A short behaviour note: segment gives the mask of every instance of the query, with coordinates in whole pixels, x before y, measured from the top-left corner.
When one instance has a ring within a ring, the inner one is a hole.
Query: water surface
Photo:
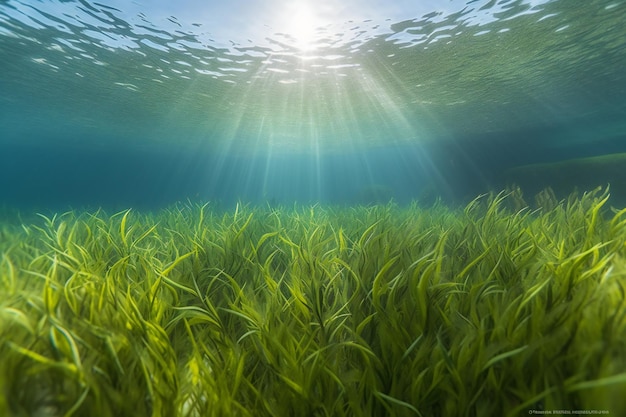
[[[187,197],[254,200],[357,202],[372,187],[384,187],[398,200],[411,200],[426,192],[462,198],[506,183],[506,171],[517,166],[626,151],[626,49],[625,4],[621,1],[468,1],[422,2],[419,7],[407,2],[248,2],[241,0],[218,6],[192,2],[179,5],[170,2],[74,1],[0,1],[0,94],[1,198],[15,204],[161,204]]]

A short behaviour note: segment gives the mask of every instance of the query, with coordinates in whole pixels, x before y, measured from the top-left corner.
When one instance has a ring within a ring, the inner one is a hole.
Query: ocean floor
[[[0,228],[0,412],[1,416],[440,416],[517,416],[546,410],[588,410],[626,416],[626,356],[626,211],[609,208],[607,191],[598,190],[559,201],[546,190],[529,206],[516,189],[482,196],[463,207],[382,204],[350,207],[302,206],[283,207],[238,205],[233,211],[218,210],[209,204],[181,204],[156,213],[129,210],[116,213],[72,211],[17,224],[5,222]]]

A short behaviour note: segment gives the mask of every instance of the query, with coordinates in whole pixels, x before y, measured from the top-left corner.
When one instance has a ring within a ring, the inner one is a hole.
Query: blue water
[[[463,201],[490,190],[519,183],[530,195],[549,185],[562,197],[573,189],[611,184],[613,195],[626,198],[626,164],[618,157],[607,170],[582,164],[557,181],[553,170],[534,170],[531,165],[626,152],[626,4],[622,1],[469,1],[421,2],[419,7],[407,1],[313,2],[301,10],[291,2],[230,2],[226,5],[156,1],[144,4],[118,1],[0,1],[0,205],[29,209],[81,207],[159,208],[187,198],[220,202],[365,204],[393,199],[401,203],[414,199]]]

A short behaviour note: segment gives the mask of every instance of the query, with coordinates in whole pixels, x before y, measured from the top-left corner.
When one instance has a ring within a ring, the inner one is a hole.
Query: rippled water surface
[[[486,164],[472,155],[472,147],[508,138],[510,146],[538,154],[586,146],[595,141],[611,142],[610,150],[625,151],[614,138],[626,138],[626,4],[622,1],[557,0],[479,1],[374,1],[260,2],[239,0],[226,2],[106,1],[4,1],[0,2],[0,104],[1,142],[5,144],[64,144],[91,148],[140,147],[220,153],[224,155],[301,155],[352,154],[436,144],[459,148],[468,165]],[[429,154],[421,164],[435,163],[435,157]],[[532,159],[512,163],[537,162]]]

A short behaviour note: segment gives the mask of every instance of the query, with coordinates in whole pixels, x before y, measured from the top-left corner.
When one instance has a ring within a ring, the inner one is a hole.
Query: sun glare
[[[315,49],[316,34],[318,29],[323,25],[322,19],[313,7],[309,4],[305,2],[298,2],[287,7],[283,18],[282,27],[284,27],[284,33],[295,41],[294,46],[300,50],[307,51]]]

